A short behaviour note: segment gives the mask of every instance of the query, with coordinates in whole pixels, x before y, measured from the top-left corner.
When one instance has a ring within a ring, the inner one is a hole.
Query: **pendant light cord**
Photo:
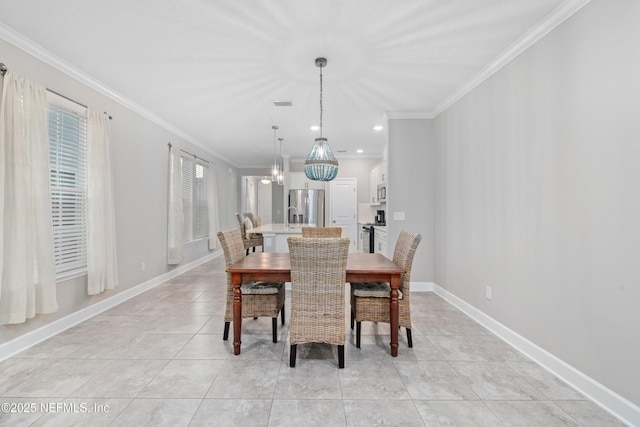
[[[323,77],[322,70],[323,66],[320,66],[320,136],[322,139],[323,133],[322,135],[323,125]]]

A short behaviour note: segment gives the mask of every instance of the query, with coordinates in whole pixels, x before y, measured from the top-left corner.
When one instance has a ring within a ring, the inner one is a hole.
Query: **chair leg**
[[[281,309],[281,321],[282,325],[285,325],[285,306],[284,303]]]
[[[290,367],[294,368],[296,363],[296,353],[297,345],[291,345],[290,348]]]
[[[246,250],[246,254],[248,257],[249,253],[249,249],[251,248],[247,248]]]
[[[272,329],[273,343],[277,343],[277,314],[276,317],[272,318]]]
[[[225,322],[224,326],[223,339],[224,341],[228,340],[230,324],[230,322]]]
[[[356,322],[356,347],[359,348],[360,348],[361,340],[361,322]]]
[[[255,253],[256,249],[255,245],[253,248],[253,252]]]
[[[352,331],[354,328],[355,318],[355,314],[352,308],[351,313],[351,320],[350,324]]]
[[[343,369],[344,367],[344,345],[338,345],[338,355],[339,365],[339,369]]]
[[[408,328],[406,330],[408,345],[409,348],[412,348],[413,346],[412,339],[411,330],[412,329]]]

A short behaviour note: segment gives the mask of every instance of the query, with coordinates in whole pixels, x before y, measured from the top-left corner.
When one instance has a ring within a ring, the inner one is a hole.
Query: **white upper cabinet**
[[[307,178],[304,172],[290,172],[289,175],[289,189],[325,189],[324,182],[320,181],[314,181]]]

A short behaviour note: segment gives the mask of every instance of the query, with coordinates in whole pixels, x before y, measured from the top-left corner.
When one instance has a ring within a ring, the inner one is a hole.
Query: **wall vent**
[[[273,102],[276,107],[289,107],[293,105],[292,101],[275,101]]]

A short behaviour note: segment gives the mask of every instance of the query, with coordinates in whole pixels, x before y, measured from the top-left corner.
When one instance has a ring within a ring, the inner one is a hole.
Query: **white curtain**
[[[218,200],[217,177],[215,165],[210,163],[209,168],[207,187],[208,212],[209,238],[209,249],[215,249],[219,247],[217,235],[219,229],[218,208]]]
[[[50,193],[50,176],[47,103],[46,88],[8,71],[4,78],[0,112],[0,324],[22,323],[40,313],[51,313],[57,311],[55,266],[53,243],[52,208]]]
[[[94,295],[116,287],[118,283],[117,270],[115,213],[110,156],[110,148],[108,122],[107,116],[103,113],[87,109],[88,127],[87,150],[87,256],[88,282],[88,295]]]
[[[182,193],[182,168],[179,149],[172,145],[169,154],[169,183],[168,206],[168,264],[174,265],[182,262],[184,258],[184,248],[183,229],[184,223]]]

